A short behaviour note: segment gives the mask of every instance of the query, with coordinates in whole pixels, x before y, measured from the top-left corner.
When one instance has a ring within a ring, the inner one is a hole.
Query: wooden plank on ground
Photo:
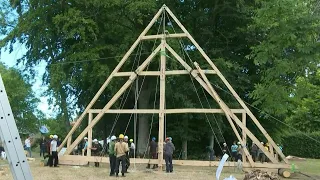
[[[72,165],[77,163],[78,162],[82,163],[84,164],[82,165],[87,165],[83,163],[93,162],[98,162],[105,163],[109,164],[109,158],[107,157],[99,157],[91,156],[91,157],[72,155],[65,155],[59,157],[59,163],[62,162],[61,164],[68,165]],[[190,160],[173,160],[173,164],[176,165],[185,166],[189,166],[210,167],[216,167],[218,166],[220,162],[218,161],[210,161]],[[268,168],[273,169],[290,168],[290,165],[282,163],[272,164],[274,163],[263,163],[255,162],[254,166],[256,167],[254,168]],[[144,159],[136,158],[135,160],[136,164],[159,164],[158,159]],[[225,165],[225,167],[234,167],[238,165],[234,162],[227,161]],[[243,163],[243,167],[248,168],[252,166],[248,163]],[[133,158],[130,158],[131,162],[135,162]],[[68,164],[68,162],[74,163],[72,164]],[[162,163],[165,164],[165,162]]]

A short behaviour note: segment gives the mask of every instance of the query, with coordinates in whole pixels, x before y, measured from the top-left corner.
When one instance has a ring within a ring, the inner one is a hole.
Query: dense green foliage
[[[78,107],[81,112],[88,104],[119,60],[146,26],[164,2],[172,10],[222,72],[243,99],[259,109],[251,108],[266,129],[276,140],[280,140],[280,135],[287,130],[283,124],[276,121],[270,115],[293,126],[300,127],[304,131],[317,131],[319,118],[316,109],[319,105],[319,84],[315,75],[319,64],[319,38],[320,18],[316,1],[312,0],[271,0],[267,1],[243,0],[222,1],[218,0],[193,0],[189,1],[171,0],[158,1],[152,0],[121,1],[115,0],[96,1],[92,0],[50,1],[46,0],[15,0],[2,6],[2,12],[0,19],[2,33],[7,36],[0,42],[0,48],[8,48],[12,51],[13,44],[18,42],[24,44],[28,50],[24,57],[19,60],[31,74],[40,61],[48,62],[44,82],[49,88],[47,95],[53,98],[51,102],[58,106],[59,122],[65,133],[69,128],[70,114],[74,113]],[[166,115],[167,135],[173,136],[179,149],[184,140],[200,145],[188,147],[191,152],[204,152],[212,133],[209,121],[216,135],[216,143],[225,141],[230,145],[235,137],[224,116],[192,114],[193,115]],[[195,89],[188,75],[183,77],[168,77],[166,87],[166,108],[218,108],[217,104],[194,82],[197,88]],[[138,104],[139,108],[157,108],[159,93],[156,89],[160,87],[154,78],[143,78],[139,78],[139,86],[143,85]],[[137,47],[134,54],[141,54],[131,56],[121,71],[129,71],[146,58],[153,48],[153,42],[144,42]],[[183,40],[184,48],[179,47],[178,40],[171,40],[167,42],[192,66],[191,61],[197,61],[200,65],[205,63],[199,53],[189,50],[190,59],[183,51],[191,42]],[[115,115],[106,114],[94,129],[94,137],[105,137],[109,135]],[[239,108],[239,104],[225,91],[226,87],[216,77],[209,78],[220,95],[231,108]],[[119,78],[111,83],[93,108],[102,108],[124,81]],[[139,136],[142,142],[146,141],[152,116],[139,115]],[[130,115],[121,115],[113,133],[122,133],[126,129]],[[129,88],[127,101],[122,107],[118,101],[113,107],[131,109],[134,105],[134,88]],[[182,69],[168,54],[167,69]],[[175,23],[168,23],[165,28],[169,33],[181,32]],[[151,134],[157,137],[158,116],[154,115]],[[248,127],[263,141],[262,135],[249,120]],[[157,21],[149,34],[156,34],[160,25]],[[11,10],[17,11],[17,19],[6,16]],[[127,135],[133,136],[133,120],[128,127]],[[149,70],[157,70],[158,60],[150,64]],[[138,141],[138,149],[146,145]],[[126,100],[126,94],[121,97]],[[203,65],[204,69],[209,65]]]
[[[39,100],[35,97],[34,93],[31,88],[31,84],[27,83],[24,79],[20,72],[16,69],[12,68],[8,68],[0,62],[0,73],[3,80],[12,110],[17,125],[20,133],[33,133],[37,131],[39,126],[38,118],[34,115],[38,112],[37,107]]]
[[[295,107],[290,115],[287,120],[292,126],[296,128],[305,132],[315,132],[320,130],[320,114],[319,110],[320,98],[320,71],[312,73],[308,73],[308,77],[301,77],[297,79],[296,90],[295,95],[293,98],[293,106]]]
[[[289,135],[283,137],[283,142],[284,152],[286,155],[290,155],[295,156],[307,158],[315,158],[320,159],[320,153],[319,148],[320,150],[320,144],[309,138],[310,137],[314,139],[319,140],[320,138],[320,134],[319,132],[317,133],[310,133],[306,134],[300,133],[293,133]]]

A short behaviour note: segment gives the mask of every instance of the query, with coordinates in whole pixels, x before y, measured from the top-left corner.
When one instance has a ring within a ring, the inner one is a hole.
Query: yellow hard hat
[[[124,137],[123,133],[122,135],[121,133],[119,136],[120,139],[123,139]]]
[[[53,137],[53,135],[48,136],[52,139]]]
[[[133,139],[131,139],[128,141],[133,142]]]

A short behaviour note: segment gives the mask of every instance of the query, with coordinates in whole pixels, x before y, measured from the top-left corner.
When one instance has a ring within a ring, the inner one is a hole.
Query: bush
[[[307,134],[299,133],[294,133],[283,137],[283,147],[284,154],[307,158],[313,158],[320,159],[320,143],[316,141],[320,141],[320,132],[316,132],[318,133],[311,133]],[[312,140],[311,138],[315,139],[316,140]]]

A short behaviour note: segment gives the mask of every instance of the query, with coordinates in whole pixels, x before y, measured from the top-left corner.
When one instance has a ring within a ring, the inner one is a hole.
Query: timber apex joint
[[[164,3],[162,6],[162,8],[166,8],[167,7]]]

